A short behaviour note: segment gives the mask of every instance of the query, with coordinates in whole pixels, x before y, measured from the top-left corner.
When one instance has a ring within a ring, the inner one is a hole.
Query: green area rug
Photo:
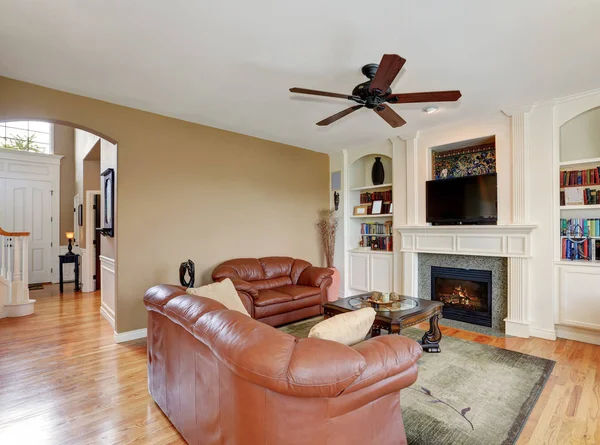
[[[416,384],[401,391],[401,406],[409,445],[505,445],[515,443],[556,362],[516,352],[451,337],[444,337],[440,344],[442,352],[438,354],[425,353],[419,362],[419,376]],[[307,337],[311,327],[322,320],[321,316],[284,326],[278,329],[301,338]],[[423,331],[409,327],[402,334],[417,340],[422,337]]]

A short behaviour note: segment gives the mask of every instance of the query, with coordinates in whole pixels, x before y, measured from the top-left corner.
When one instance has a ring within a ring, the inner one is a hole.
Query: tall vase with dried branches
[[[335,214],[334,210],[329,209],[321,211],[317,226],[323,247],[327,267],[333,271],[332,284],[328,290],[328,301],[336,301],[339,297],[340,281],[340,273],[334,266],[335,240],[339,221]]]

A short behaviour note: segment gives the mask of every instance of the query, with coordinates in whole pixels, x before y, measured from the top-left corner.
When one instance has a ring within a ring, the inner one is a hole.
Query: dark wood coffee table
[[[407,297],[401,297],[414,307],[394,311],[386,309],[384,306],[374,307],[377,312],[375,320],[372,328],[371,335],[376,336],[380,335],[381,329],[385,329],[391,334],[401,334],[403,329],[425,321],[429,320],[430,328],[423,336],[421,342],[424,351],[429,352],[441,352],[439,345],[442,335],[438,323],[439,319],[443,316],[442,311],[443,303],[436,301]],[[340,314],[360,309],[362,307],[368,307],[368,302],[361,305],[361,301],[372,295],[368,293],[345,298],[324,304],[324,317],[327,318]]]

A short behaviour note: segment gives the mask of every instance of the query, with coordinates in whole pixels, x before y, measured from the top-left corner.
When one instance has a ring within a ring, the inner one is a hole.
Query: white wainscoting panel
[[[448,235],[428,234],[426,237],[421,234],[415,234],[415,250],[422,252],[426,252],[431,253],[435,252],[446,253],[451,253],[455,251],[455,237],[452,235]]]
[[[580,328],[589,329],[600,331],[600,272],[597,267],[591,266],[587,267],[583,266],[559,266],[559,312],[558,320],[559,324]]]
[[[100,257],[101,269],[100,273],[101,287],[101,308],[100,313],[111,325],[114,330],[115,324],[116,294],[116,264],[115,260],[101,255]]]

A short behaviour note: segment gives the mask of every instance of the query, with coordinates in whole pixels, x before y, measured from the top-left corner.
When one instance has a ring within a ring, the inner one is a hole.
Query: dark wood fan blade
[[[388,124],[394,128],[402,127],[407,122],[393,110],[385,104],[378,107],[374,108],[374,111],[385,120]]]
[[[379,90],[383,92],[387,91],[406,61],[406,60],[399,56],[394,54],[385,54],[382,58],[374,78],[371,83],[369,91]]]
[[[290,88],[289,92],[296,93],[313,95],[340,98],[352,100],[352,96],[348,95],[341,94],[321,91],[301,88],[293,87],[295,88]]]
[[[352,107],[351,107],[333,115],[317,123],[316,125],[321,126],[326,126],[342,118],[363,107],[363,105],[356,105]]]
[[[388,95],[387,103],[409,103],[432,102],[437,102],[456,101],[462,96],[459,90],[452,90],[450,91],[422,92],[413,93],[395,94]]]

